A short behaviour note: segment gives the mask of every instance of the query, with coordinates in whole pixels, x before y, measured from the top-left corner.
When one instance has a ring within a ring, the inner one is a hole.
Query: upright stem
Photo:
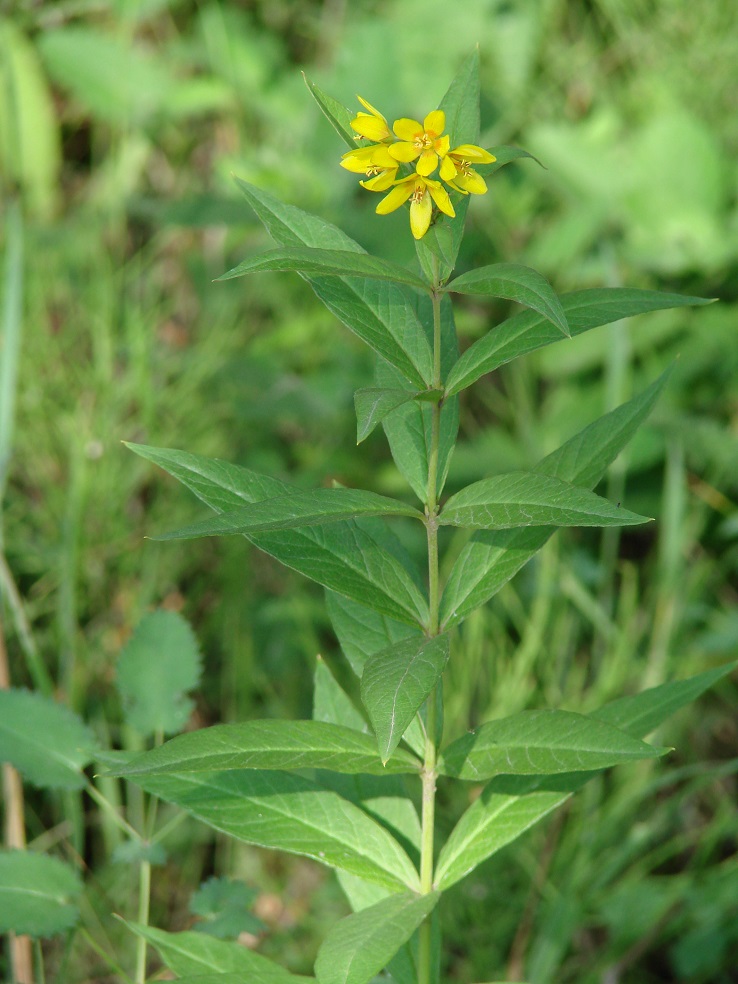
[[[422,774],[422,820],[420,874],[421,893],[427,894],[433,891],[434,871],[434,834],[437,740],[437,688],[434,688],[427,700],[425,750]],[[439,635],[439,613],[440,597],[438,547],[438,479],[441,403],[433,403],[432,408],[432,423],[428,465],[428,482],[426,502],[429,588],[429,613],[428,636],[433,637]],[[434,265],[434,283],[432,293],[434,353],[433,388],[441,388],[441,333],[440,294],[438,290],[438,261]],[[418,984],[431,984],[433,975],[432,960],[432,934],[431,921],[428,917],[419,929]]]

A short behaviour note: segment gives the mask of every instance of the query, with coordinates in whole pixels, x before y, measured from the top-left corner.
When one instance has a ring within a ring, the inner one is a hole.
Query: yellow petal
[[[453,180],[456,175],[456,168],[451,157],[444,157],[441,163],[439,174],[440,178],[447,182]]]
[[[439,156],[444,157],[449,151],[450,143],[450,139],[448,135],[445,135],[435,142],[435,149]]]
[[[377,214],[387,214],[397,209],[413,194],[414,188],[414,179],[412,177],[397,184],[389,193],[377,206],[375,210]]]
[[[386,126],[386,121],[382,114],[374,107],[367,101],[357,94],[357,98],[359,101],[371,114],[384,121]]]
[[[359,134],[367,139],[377,142],[384,140],[391,136],[385,121],[367,114],[359,113],[356,118],[350,121],[351,127]]]
[[[432,203],[427,191],[419,201],[412,200],[410,207],[410,223],[412,233],[415,239],[421,239],[425,234],[429,228],[432,212]]]
[[[370,161],[376,149],[374,146],[368,146],[366,147],[356,148],[341,155],[341,159],[345,160],[349,158],[360,160]]]
[[[420,156],[416,168],[417,174],[426,177],[434,171],[438,163],[438,155],[433,151],[424,151]]]
[[[397,160],[392,157],[386,145],[382,144],[368,149],[371,150],[370,160],[371,164],[382,167],[388,167],[397,168]]]
[[[401,141],[388,146],[388,152],[396,161],[408,163],[414,160],[419,156],[420,152],[418,148],[413,143]]]
[[[495,157],[487,151],[482,148],[475,145],[467,144],[462,144],[450,151],[451,154],[462,159],[477,163],[482,163],[486,164],[496,161]]]
[[[381,192],[392,186],[396,173],[396,169],[388,169],[387,171],[368,180],[359,182],[361,186],[368,190],[376,192]]]
[[[393,125],[393,130],[397,137],[405,141],[413,141],[415,138],[423,133],[423,128],[418,121],[407,118],[402,118],[395,121]]]
[[[426,116],[423,125],[424,132],[433,133],[439,137],[445,129],[445,113],[440,110],[434,110]]]
[[[447,192],[439,182],[433,182],[428,184],[428,189],[433,200],[440,210],[450,217],[455,217],[455,211],[449,197]]]
[[[485,181],[477,172],[470,170],[466,175],[460,176],[460,181],[463,176],[463,186],[469,193],[478,195],[486,193],[488,189]]]
[[[468,193],[465,189],[458,184],[458,177],[452,180],[445,179],[449,187],[458,192],[466,196]]]

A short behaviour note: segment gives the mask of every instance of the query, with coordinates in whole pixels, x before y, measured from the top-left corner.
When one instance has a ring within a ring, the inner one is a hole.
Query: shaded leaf
[[[344,726],[365,734],[369,734],[369,727],[359,711],[337,681],[321,656],[318,656],[314,676],[313,707],[313,720]]]
[[[386,416],[403,404],[416,398],[416,392],[396,388],[390,389],[374,387],[357,390],[354,395],[355,410],[357,419],[357,444],[362,442]]]
[[[343,919],[330,930],[319,950],[315,966],[317,979],[322,984],[366,984],[384,968],[398,950],[411,936],[437,904],[441,893],[434,892],[422,896],[406,893],[390,896],[361,911]]]
[[[77,900],[82,892],[82,882],[76,871],[56,858],[30,851],[0,851],[0,933],[10,932],[29,935],[36,938],[53,936],[69,929],[77,922],[79,915]]]
[[[265,928],[263,923],[249,911],[258,895],[257,891],[240,881],[224,878],[213,877],[201,884],[190,900],[189,908],[191,913],[201,918],[195,930],[220,939],[235,939],[243,932],[257,934]]]
[[[398,643],[370,657],[365,666],[361,682],[361,695],[375,732],[380,755],[383,761],[388,759],[443,672],[449,657],[449,640],[447,634],[418,641],[414,639]]]
[[[303,71],[303,78],[311,94],[331,125],[351,150],[356,149],[355,131],[351,129],[350,122],[355,116],[347,108],[320,89],[316,84],[309,80]]]

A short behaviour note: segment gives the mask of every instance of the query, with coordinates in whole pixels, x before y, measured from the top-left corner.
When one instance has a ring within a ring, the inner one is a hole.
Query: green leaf
[[[476,169],[485,175],[495,172],[514,160],[527,158],[535,161],[540,166],[545,168],[541,161],[533,155],[523,149],[511,146],[501,145],[494,148],[490,148],[489,152],[497,159],[489,165],[478,165]]]
[[[142,735],[148,736],[160,731],[166,734],[181,730],[186,723],[195,704],[186,694],[197,687],[202,670],[202,661],[197,640],[188,622],[175,611],[160,610],[144,615],[121,652],[117,667],[117,686],[122,702],[127,723]]]
[[[337,681],[321,656],[318,654],[314,677],[313,706],[313,720],[333,724],[339,724],[365,734],[369,734],[369,727],[359,711]]]
[[[452,369],[447,382],[447,391],[450,396],[467,387],[483,375],[518,357],[561,339],[560,331],[538,312],[524,311],[497,326],[467,349]],[[567,319],[571,335],[575,336],[598,326],[652,311],[711,303],[708,299],[630,288],[604,288],[575,291],[561,296],[560,300]]]
[[[394,890],[419,887],[418,875],[408,856],[391,835],[358,807],[314,782],[285,772],[237,770],[213,774],[199,773],[180,776],[136,776],[132,780],[149,792],[179,806],[211,827],[244,842],[309,857],[326,865],[346,870]]]
[[[434,892],[422,896],[406,893],[390,896],[365,909],[343,919],[330,930],[319,950],[315,966],[317,979],[322,984],[366,984],[384,968],[398,950],[412,935],[437,904],[440,893]]]
[[[331,125],[352,151],[356,149],[356,133],[351,129],[350,122],[355,116],[347,108],[320,89],[315,83],[311,82],[303,72],[303,78],[311,94]]]
[[[478,144],[480,128],[480,108],[479,50],[476,46],[463,62],[440,103],[438,108],[444,111],[446,118],[446,131],[449,136],[451,149],[461,144]]]
[[[447,581],[441,603],[441,624],[445,628],[460,622],[472,611],[493,596],[536,552],[554,532],[552,528],[531,527],[505,531],[476,533],[461,551]],[[592,488],[651,411],[671,371],[667,371],[639,395],[590,424],[536,466],[535,471],[586,488]]]
[[[566,316],[560,300],[547,280],[535,270],[518,264],[495,264],[478,268],[461,275],[446,285],[446,291],[472,295],[487,295],[513,300],[528,307],[541,314],[545,320],[556,326],[564,336],[571,337]]]
[[[400,407],[382,422],[395,463],[420,500],[425,503],[427,497],[428,461],[432,428],[432,410],[430,406],[413,401]],[[442,406],[439,441],[438,482],[439,496],[445,482],[458,431],[459,407],[457,398],[445,399]],[[447,373],[457,358],[458,347],[451,300],[444,296],[441,305],[442,354],[442,373]],[[395,388],[403,384],[399,374],[389,365],[379,362],[376,369],[376,379],[380,387]],[[430,298],[417,295],[417,308],[421,322],[432,326],[432,310]]]
[[[18,689],[0,690],[0,761],[9,763],[19,770],[34,785],[45,788],[81,789],[87,780],[81,770],[93,759],[97,746],[96,738],[79,717],[66,707],[40,694]]]
[[[595,773],[533,777],[500,776],[489,782],[469,809],[463,814],[440,853],[436,870],[436,886],[441,889],[446,889],[469,873],[480,863],[513,841],[584,786]],[[599,719],[617,726],[633,738],[643,738],[681,707],[689,703],[738,666],[738,661],[707,671],[687,680],[668,683],[634,696],[622,698],[600,709],[596,714]]]
[[[169,970],[176,974],[178,978],[196,977],[204,982],[209,977],[217,979],[216,974],[238,975],[232,984],[242,984],[245,976],[250,984],[306,984],[314,979],[295,976],[265,957],[237,943],[223,940],[194,931],[170,933],[152,927],[126,922],[126,926],[135,934],[143,938],[154,947]]]
[[[343,653],[357,676],[361,678],[367,660],[376,653],[404,640],[415,639],[418,643],[425,637],[420,630],[368,608],[356,600],[328,591],[326,595],[326,603],[329,616]]]
[[[189,909],[192,914],[200,917],[201,921],[196,924],[196,931],[221,939],[236,939],[243,931],[255,934],[260,932],[265,928],[264,924],[249,911],[258,895],[256,890],[239,881],[226,878],[213,877],[201,884],[190,900]]]
[[[559,710],[536,710],[521,712],[510,717],[490,722],[450,744],[443,752],[439,764],[439,772],[471,781],[487,780],[498,774],[531,775],[569,773],[606,768],[628,761],[657,757],[666,753],[668,749],[656,748],[628,735],[619,729],[580,714]]]
[[[420,763],[408,752],[401,750],[384,767],[377,756],[375,743],[370,736],[340,725],[310,720],[304,721],[259,720],[218,725],[177,736],[164,744],[138,756],[113,773],[129,777],[136,775],[161,775],[241,769],[328,769],[342,773],[361,773],[379,775],[419,771]]]
[[[415,399],[417,393],[403,389],[395,388],[389,389],[374,387],[357,390],[354,395],[355,408],[357,420],[357,445],[362,442],[386,416],[403,404]]]
[[[557,478],[534,472],[514,472],[475,482],[451,497],[442,509],[438,520],[441,525],[452,525],[470,528],[496,530],[530,526],[626,526],[647,522],[648,518],[623,509],[590,491]]]
[[[459,201],[454,202],[455,217],[443,216],[431,225],[427,233],[422,239],[415,241],[416,252],[421,268],[430,282],[437,276],[440,284],[444,283],[453,272],[461,244],[471,196],[459,196]],[[439,263],[437,274],[434,265],[434,257]]]
[[[290,271],[315,276],[341,276],[362,277],[407,285],[425,291],[429,290],[429,283],[398,264],[364,253],[346,250],[285,246],[248,258],[231,270],[217,278],[219,282],[259,272]]]
[[[361,695],[376,735],[380,756],[384,762],[388,759],[443,672],[449,657],[449,640],[447,634],[417,641],[413,639],[397,643],[371,657],[365,665],[361,683]]]
[[[432,381],[433,359],[430,343],[415,313],[415,294],[396,284],[353,277],[307,277],[315,293],[334,315],[384,359],[399,370],[410,383],[420,389],[425,388]],[[350,251],[365,256],[365,251],[338,228],[293,206],[286,205],[267,193],[236,178],[240,188],[274,240],[281,246]]]
[[[77,900],[82,892],[82,882],[76,871],[56,858],[30,851],[0,851],[0,933],[10,932],[38,937],[50,937],[70,929],[77,922],[79,915]]]
[[[427,619],[427,602],[399,554],[386,547],[387,537],[362,522],[344,521],[321,527],[307,527],[296,530],[249,535],[250,542],[286,565],[336,591],[358,599],[382,613],[414,626]],[[294,487],[235,465],[179,451],[128,444],[131,450],[161,467],[180,481],[212,509],[221,512],[247,503],[295,493]]]
[[[364,490],[336,488],[300,491],[229,510],[214,518],[152,538],[159,540],[188,539],[214,535],[248,534],[306,527],[366,516],[402,515],[423,520],[423,514],[413,507],[399,501]]]

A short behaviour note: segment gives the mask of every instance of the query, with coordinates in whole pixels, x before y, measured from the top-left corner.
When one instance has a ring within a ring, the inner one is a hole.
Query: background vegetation
[[[371,357],[317,303],[299,278],[279,274],[213,285],[211,280],[265,242],[265,235],[234,188],[232,172],[334,222],[373,251],[410,263],[413,249],[403,213],[379,219],[336,160],[343,149],[304,87],[301,70],[349,107],[358,91],[392,118],[433,109],[462,57],[479,42],[483,76],[483,146],[518,143],[545,163],[512,165],[494,177],[490,195],[473,203],[460,267],[513,259],[540,268],[558,288],[628,284],[721,298],[718,306],[665,312],[611,326],[504,367],[462,403],[463,442],[451,466],[449,493],[463,483],[528,464],[679,360],[653,422],[611,470],[605,494],[659,520],[647,529],[559,533],[538,558],[462,627],[447,675],[448,730],[532,706],[589,709],[611,698],[734,659],[738,645],[738,351],[735,323],[738,298],[737,37],[729,0],[465,0],[463,5],[421,0],[0,0],[0,173],[5,257],[0,442],[2,625],[12,684],[48,692],[84,717],[103,742],[130,748],[143,741],[124,721],[115,671],[123,646],[144,613],[157,606],[183,613],[196,631],[205,663],[191,722],[310,715],[310,677],[319,651],[347,684],[320,590],[234,538],[158,545],[142,537],[202,516],[187,493],[122,448],[121,439],[214,455],[312,487],[336,480],[395,495],[402,486],[378,431],[356,452],[352,393],[372,381]],[[449,981],[485,980],[498,968],[533,982],[735,982],[738,953],[735,684],[726,683],[664,729],[658,740],[678,749],[667,761],[610,772],[559,814],[479,869],[444,900],[452,952]],[[309,973],[318,939],[346,907],[330,874],[312,864],[217,841],[189,819],[179,827],[154,869],[151,923],[173,930],[194,924],[189,897],[211,875],[239,877],[258,892],[248,900],[261,920],[240,926],[296,973]],[[80,929],[45,946],[48,980],[116,981],[115,962],[131,971],[133,944],[111,913],[136,914],[137,871],[93,801],[25,788],[28,843],[72,861],[85,877]],[[463,343],[469,343],[507,313],[467,297],[458,311]]]

